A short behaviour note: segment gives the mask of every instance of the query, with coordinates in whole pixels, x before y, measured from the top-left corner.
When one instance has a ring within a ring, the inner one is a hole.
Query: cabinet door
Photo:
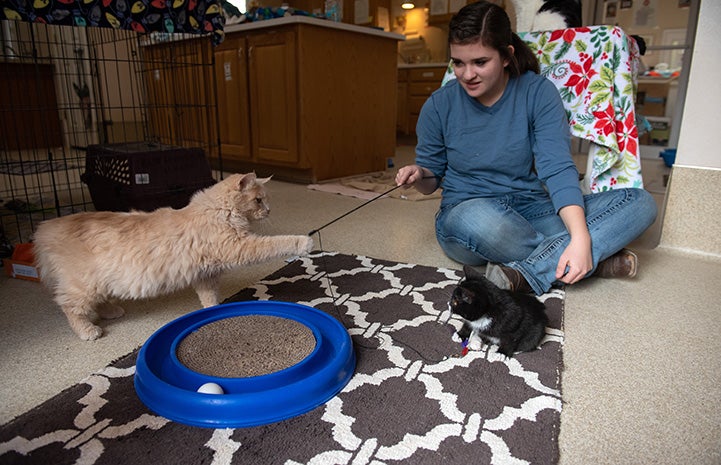
[[[385,30],[393,30],[389,23],[391,10],[391,4],[390,0],[368,0],[364,2],[352,1],[342,1],[344,10],[343,22],[358,25],[364,25],[383,28]],[[363,5],[365,7],[358,8]]]
[[[252,154],[250,141],[248,71],[246,49],[246,41],[244,37],[226,37],[225,41],[215,50],[215,76],[217,88],[218,116],[219,134],[222,154],[224,158],[240,160],[249,160]]]
[[[291,165],[298,164],[298,154],[297,89],[296,36],[294,31],[274,31],[248,36],[249,74],[251,117],[251,124],[253,139],[253,158],[259,162],[272,162]]]
[[[16,150],[58,147],[63,145],[61,126],[53,74],[55,69],[50,65],[14,62],[10,61],[0,65],[0,150]],[[42,128],[45,137],[37,137]]]
[[[475,1],[476,0],[430,0],[428,21],[429,25],[447,26],[453,15],[457,13],[462,7]],[[503,0],[489,0],[490,2],[500,6],[506,10]]]
[[[176,136],[175,112],[173,107],[172,84],[172,72],[168,69],[171,58],[171,50],[164,45],[146,47],[144,56],[148,105],[147,111],[148,117],[148,130],[150,137],[166,144],[173,144]]]
[[[439,88],[446,70],[445,66],[441,67],[434,67],[410,69],[408,74],[409,78],[408,91],[408,127],[410,132],[415,133],[416,124],[419,116],[420,111],[423,105],[432,93]]]
[[[202,146],[214,136],[211,132],[211,121],[214,121],[212,104],[212,52],[208,41],[201,39],[193,39],[185,42],[183,47],[172,47],[173,79],[173,87],[176,133],[175,144],[188,147]]]
[[[398,82],[397,87],[398,96],[397,97],[397,130],[407,135],[409,133],[408,120],[409,122],[408,113],[408,98],[407,94],[408,90],[408,86],[407,82]]]

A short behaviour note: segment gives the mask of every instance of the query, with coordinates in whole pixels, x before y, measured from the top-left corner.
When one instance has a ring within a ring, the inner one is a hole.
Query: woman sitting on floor
[[[637,270],[637,256],[623,248],[643,233],[656,219],[657,210],[654,198],[643,189],[627,188],[586,195],[581,192],[577,170],[571,156],[568,123],[561,99],[554,85],[539,73],[539,64],[531,50],[511,29],[510,20],[503,9],[489,2],[482,1],[463,7],[449,22],[450,53],[456,78],[432,94],[422,108],[417,127],[416,163],[399,169],[396,178],[397,185],[414,186],[427,195],[443,187],[441,206],[436,216],[436,237],[444,252],[452,259],[467,265],[486,265],[486,276],[502,288],[543,294],[556,282],[571,284],[594,274],[606,277],[634,277]]]

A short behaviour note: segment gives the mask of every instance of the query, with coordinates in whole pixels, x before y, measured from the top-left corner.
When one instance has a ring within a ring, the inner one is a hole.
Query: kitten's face
[[[449,302],[449,308],[451,312],[460,316],[467,321],[473,321],[478,320],[486,315],[489,303],[488,297],[480,283],[472,281],[464,280],[455,288],[453,293]]]

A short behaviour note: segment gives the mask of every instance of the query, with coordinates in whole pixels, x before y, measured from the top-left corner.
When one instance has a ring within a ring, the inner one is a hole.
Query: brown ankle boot
[[[638,265],[638,259],[635,253],[627,249],[623,249],[612,256],[600,262],[597,267],[593,275],[603,278],[631,278],[636,277]]]
[[[518,271],[512,268],[495,264],[488,264],[486,268],[486,278],[498,286],[499,288],[514,291],[525,293],[535,293],[523,275]]]

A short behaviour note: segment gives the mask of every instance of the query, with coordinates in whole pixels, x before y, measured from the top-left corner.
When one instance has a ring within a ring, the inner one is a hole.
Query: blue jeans
[[[444,207],[436,214],[436,237],[443,251],[453,260],[470,265],[482,265],[490,262],[502,264],[520,271],[537,294],[547,292],[556,281],[556,268],[561,255],[570,242],[570,236],[549,198],[533,198],[517,195],[508,195],[503,197],[471,199],[456,205]],[[593,273],[599,262],[613,255],[642,234],[655,220],[657,213],[656,203],[651,195],[643,189],[627,188],[584,195],[586,219],[592,242],[593,269],[587,276]]]

